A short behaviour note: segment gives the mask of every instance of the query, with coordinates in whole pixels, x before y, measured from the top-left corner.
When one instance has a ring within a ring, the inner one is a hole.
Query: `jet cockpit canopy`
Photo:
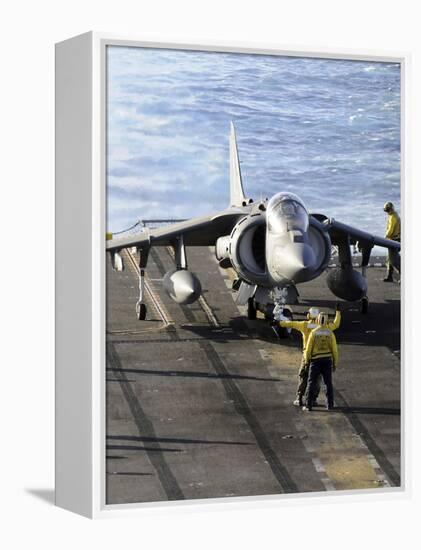
[[[280,192],[275,195],[269,200],[267,208],[267,220],[269,231],[278,234],[285,233],[292,230],[304,233],[308,230],[309,222],[309,217],[308,212],[303,202],[299,197],[292,193],[284,192]]]

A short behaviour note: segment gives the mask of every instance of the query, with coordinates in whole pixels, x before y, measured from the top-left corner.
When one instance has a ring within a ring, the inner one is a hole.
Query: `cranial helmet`
[[[318,315],[319,315],[319,311],[317,308],[313,307],[311,307],[308,312],[308,316],[309,318],[314,320],[317,319]]]
[[[386,202],[384,206],[384,211],[388,213],[394,210],[394,206],[392,202]]]

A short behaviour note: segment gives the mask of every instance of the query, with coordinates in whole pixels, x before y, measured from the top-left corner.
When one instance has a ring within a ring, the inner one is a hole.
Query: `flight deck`
[[[269,324],[259,317],[254,321],[247,320],[245,309],[234,302],[229,271],[221,270],[212,251],[207,247],[188,248],[189,268],[199,276],[203,290],[202,298],[190,306],[179,306],[167,296],[162,287],[162,276],[175,265],[168,247],[152,247],[146,277],[147,319],[138,322],[135,311],[138,292],[137,255],[128,250],[122,252],[126,268],[122,273],[114,272],[107,254],[106,473],[106,503],[113,504],[260,495],[267,495],[397,487],[401,484],[401,447],[400,286],[396,283],[383,283],[384,267],[370,267],[367,271],[370,304],[368,315],[361,315],[357,304],[341,302],[342,322],[336,333],[339,350],[339,366],[334,375],[335,411],[324,409],[324,394],[319,397],[319,406],[309,413],[293,406],[301,357],[301,336],[294,331],[287,339],[278,340]],[[294,318],[301,319],[311,305],[334,315],[336,299],[327,289],[325,273],[313,281],[299,286],[300,304],[293,307]]]

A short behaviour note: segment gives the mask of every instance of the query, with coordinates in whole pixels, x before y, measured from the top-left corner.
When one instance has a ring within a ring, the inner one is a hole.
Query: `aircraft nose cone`
[[[278,266],[277,271],[281,274],[283,278],[297,283],[309,280],[314,270],[316,261],[314,253],[312,249],[308,244],[295,243],[279,251],[278,258]]]
[[[290,267],[295,268],[298,270],[308,269],[313,267],[315,258],[312,248],[307,245],[301,246],[294,245],[296,246],[292,247],[289,253],[289,259]]]

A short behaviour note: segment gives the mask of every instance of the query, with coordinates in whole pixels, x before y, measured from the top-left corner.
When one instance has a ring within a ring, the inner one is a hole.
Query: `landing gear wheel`
[[[249,298],[248,300],[247,313],[247,318],[250,320],[256,320],[257,312],[253,298]]]
[[[136,305],[136,311],[138,319],[139,320],[145,320],[146,318],[147,308],[145,304],[143,303],[141,303]]]
[[[264,309],[264,314],[265,320],[269,322],[271,324],[274,318],[273,316],[274,306],[273,304],[266,304],[265,311]]]
[[[274,326],[272,327],[278,339],[284,339],[290,336],[287,329],[283,327],[278,326]]]
[[[368,313],[369,301],[367,297],[363,297],[361,300],[360,306],[360,310],[362,314],[366,314]]]

